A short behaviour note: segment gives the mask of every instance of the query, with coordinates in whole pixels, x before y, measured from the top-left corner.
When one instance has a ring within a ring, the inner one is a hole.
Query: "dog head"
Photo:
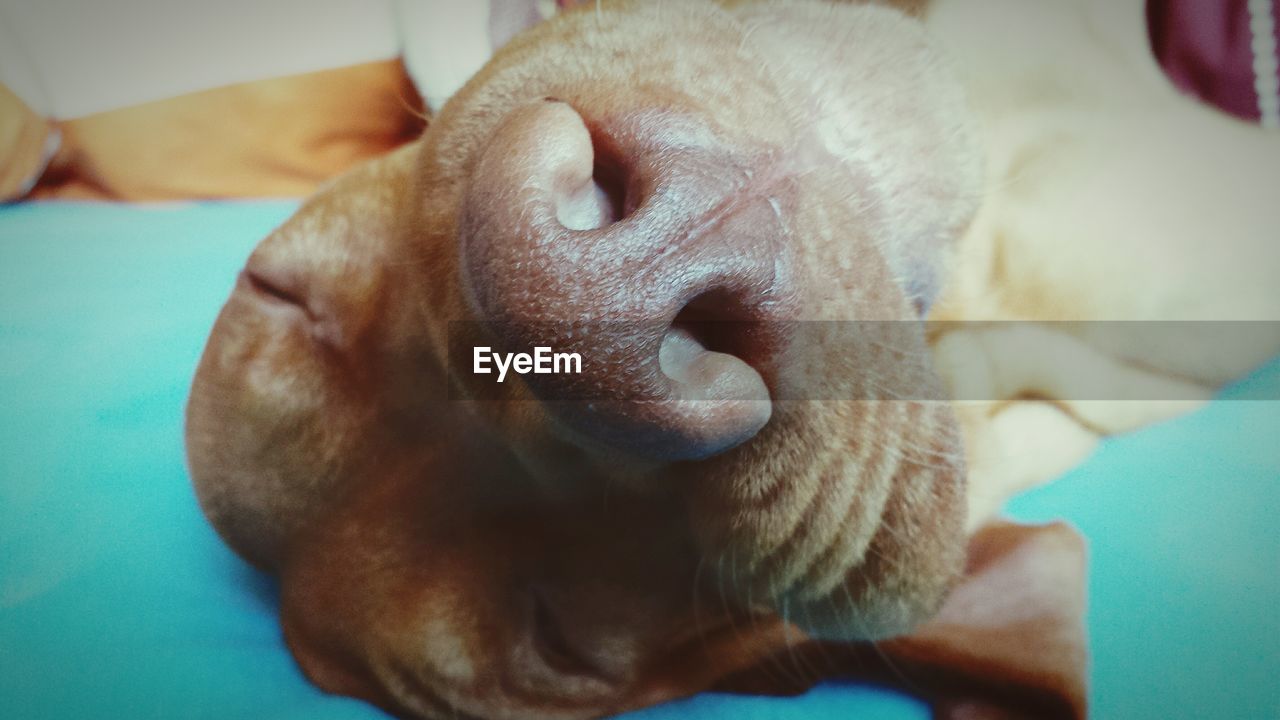
[[[842,641],[902,634],[935,611],[963,560],[964,472],[954,418],[935,393],[920,319],[940,283],[949,243],[966,226],[979,185],[978,153],[959,91],[914,21],[883,7],[784,3],[621,3],[568,14],[516,38],[442,110],[420,142],[324,188],[255,251],[214,329],[194,384],[188,415],[188,455],[201,501],[216,527],[247,559],[282,573],[285,633],[305,670],[321,686],[422,716],[591,717],[696,691],[769,655],[797,632]],[[499,348],[549,347],[581,356],[581,373],[482,378],[465,359],[478,343]]]

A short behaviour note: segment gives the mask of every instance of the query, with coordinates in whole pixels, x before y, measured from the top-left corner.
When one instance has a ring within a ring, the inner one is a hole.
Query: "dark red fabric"
[[[1253,67],[1252,37],[1247,0],[1147,0],[1147,18],[1153,51],[1172,81],[1182,90],[1226,112],[1241,118],[1258,121],[1260,116]],[[1280,15],[1280,0],[1272,0],[1273,15]]]

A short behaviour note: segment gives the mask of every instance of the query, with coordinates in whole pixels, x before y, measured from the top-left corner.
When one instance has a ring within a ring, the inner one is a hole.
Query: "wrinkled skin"
[[[186,434],[200,502],[225,539],[250,561],[281,576],[285,637],[308,676],[324,689],[370,700],[397,713],[426,717],[587,718],[693,693],[766,658],[802,633],[834,640],[875,639],[904,633],[935,612],[963,560],[964,470],[955,421],[946,404],[870,398],[867,388],[930,377],[922,331],[868,339],[865,356],[796,352],[788,320],[915,320],[934,298],[950,244],[964,229],[979,193],[979,163],[960,94],[912,19],[882,7],[779,2],[724,7],[710,3],[618,3],[568,15],[519,37],[447,105],[419,142],[339,180],[318,193],[253,253],[215,327],[192,390]],[[449,357],[451,321],[501,321],[515,343],[541,342],[581,351],[588,369],[572,379],[507,380],[497,397],[465,399],[475,379]],[[710,320],[747,320],[767,329],[712,344],[679,324],[686,306]],[[644,329],[632,336],[570,335],[564,328],[605,319]],[[823,379],[825,400],[784,399],[815,376]],[[555,402],[559,392],[585,387],[599,402]]]

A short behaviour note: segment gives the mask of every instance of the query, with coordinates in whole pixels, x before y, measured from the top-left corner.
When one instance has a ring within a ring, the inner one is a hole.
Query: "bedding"
[[[183,463],[182,413],[190,378],[211,323],[252,245],[297,207],[292,201],[126,205],[38,203],[0,208],[0,718],[170,718],[174,717],[377,718],[381,713],[357,701],[323,695],[303,679],[280,640],[274,584],[230,554],[200,515]],[[1196,717],[1251,718],[1280,716],[1280,572],[1280,538],[1273,521],[1280,500],[1280,401],[1280,362],[1273,361],[1199,412],[1105,442],[1089,461],[1056,482],[1016,499],[1008,511],[1021,521],[1069,520],[1090,540],[1091,705],[1097,718]],[[925,718],[928,709],[909,697],[865,685],[830,681],[797,698],[764,698],[709,694],[635,713],[630,718]]]

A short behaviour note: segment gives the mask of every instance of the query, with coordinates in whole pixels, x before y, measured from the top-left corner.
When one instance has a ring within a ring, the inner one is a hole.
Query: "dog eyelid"
[[[298,293],[271,281],[259,273],[246,268],[241,274],[249,288],[267,300],[296,306],[310,316],[310,311],[304,298]]]

